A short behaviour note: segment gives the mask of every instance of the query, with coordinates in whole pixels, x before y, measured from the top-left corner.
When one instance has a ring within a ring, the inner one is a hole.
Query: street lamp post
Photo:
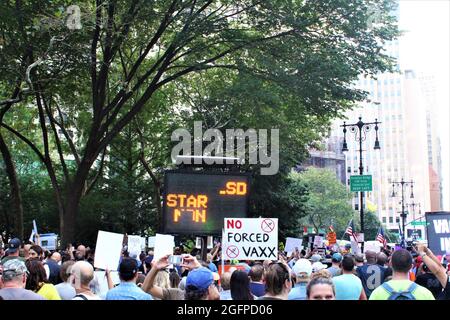
[[[406,205],[408,206],[407,207],[412,209],[413,215],[413,219],[414,223],[416,221],[415,214],[415,208],[418,207],[419,207],[419,217],[420,221],[422,221],[421,216],[421,212],[420,203],[411,203]],[[414,231],[413,235],[414,233],[413,240],[417,234],[416,233],[416,226],[417,225],[413,224]]]
[[[367,133],[374,127],[376,135],[374,150],[380,150],[380,143],[378,137],[378,125],[382,122],[379,122],[376,118],[374,122],[363,122],[361,117],[359,117],[359,122],[352,124],[347,124],[344,120],[344,124],[340,126],[343,127],[344,139],[342,151],[344,152],[348,151],[348,148],[346,138],[347,128],[355,137],[355,141],[359,142],[359,172],[360,175],[363,175],[364,171],[363,162],[362,152],[363,152],[362,144],[367,138]],[[364,210],[363,206],[364,198],[364,191],[360,191],[360,213],[361,231],[364,235]],[[362,252],[364,252],[364,241],[362,244]]]
[[[402,209],[401,213],[402,221],[402,238],[401,245],[405,247],[405,229],[406,217],[407,215],[405,209],[404,188],[404,187],[409,186],[411,187],[411,191],[410,198],[414,198],[413,189],[414,182],[412,180],[410,181],[405,181],[402,177],[401,181],[395,181],[391,182],[392,184],[393,191],[392,192],[392,197],[396,197],[395,188],[395,186],[401,185],[401,199]]]

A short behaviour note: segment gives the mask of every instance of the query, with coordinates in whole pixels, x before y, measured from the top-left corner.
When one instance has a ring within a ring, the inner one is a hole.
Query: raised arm
[[[441,285],[445,288],[447,284],[448,278],[448,276],[446,270],[437,258],[429,248],[422,244],[418,244],[418,251],[420,255],[421,255],[424,262],[429,269],[436,277],[439,281]]]
[[[142,290],[150,294],[154,297],[161,299],[163,299],[163,288],[154,285],[154,283],[157,273],[161,270],[165,268],[169,265],[168,259],[170,255],[171,254],[169,254],[162,257],[157,261],[152,261],[152,267],[146,277],[142,286]]]

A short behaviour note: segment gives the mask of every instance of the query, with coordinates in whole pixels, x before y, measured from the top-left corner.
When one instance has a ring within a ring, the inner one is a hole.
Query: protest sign
[[[139,257],[139,256],[141,252],[141,243],[142,241],[140,236],[136,235],[128,235],[128,244],[127,244],[129,256],[134,258]]]
[[[286,239],[285,248],[285,252],[294,252],[297,247],[299,251],[303,249],[302,243],[303,245],[303,240],[304,239],[287,237]]]
[[[331,245],[335,244],[337,240],[336,237],[336,232],[329,232],[327,235],[327,239],[329,243],[329,245]]]
[[[170,235],[160,234],[156,234],[155,238],[154,249],[154,260],[156,261],[160,258],[168,254],[173,254],[173,250],[175,246],[174,237],[175,236]]]
[[[152,236],[148,237],[148,247],[150,248],[154,248],[155,240],[156,237],[155,236]]]
[[[106,295],[109,290],[107,280],[105,273],[105,271],[94,271],[94,283],[96,282],[97,287],[95,288],[94,293],[95,293],[101,297],[102,299],[106,299]],[[117,271],[111,271],[110,274],[112,281],[114,285],[120,284],[120,279]]]
[[[94,263],[94,267],[101,269],[106,269],[107,267],[110,271],[117,270],[119,264],[122,248],[124,234],[115,233],[102,231],[98,231],[98,235],[96,245],[95,258]]]
[[[439,212],[426,212],[427,234],[428,246],[435,255],[445,255],[450,253],[450,212],[446,211]]]
[[[141,251],[145,251],[146,245],[146,241],[145,237],[140,237],[141,239]]]
[[[224,259],[229,260],[235,259],[260,260],[270,259],[274,260],[278,258],[278,218],[224,218],[224,225],[223,250]]]
[[[381,251],[382,244],[378,241],[366,241],[364,244],[364,252],[371,251],[378,253]]]
[[[41,248],[51,251],[49,250],[56,250],[57,248],[57,243],[58,235],[57,235],[54,233],[49,233],[45,234],[41,234],[40,237]]]
[[[315,236],[314,239],[314,246],[321,247],[323,246],[323,237],[321,236]]]
[[[358,247],[358,242],[352,241],[351,240],[351,245],[352,253],[355,254],[360,254],[361,252],[359,245]]]

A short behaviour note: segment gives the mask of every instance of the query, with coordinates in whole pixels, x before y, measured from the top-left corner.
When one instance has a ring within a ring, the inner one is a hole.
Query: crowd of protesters
[[[363,254],[351,254],[348,248],[320,255],[317,250],[296,250],[288,257],[280,253],[278,261],[236,261],[219,275],[220,266],[220,242],[211,250],[204,261],[194,252],[184,254],[178,246],[174,251],[174,255],[182,255],[181,265],[170,264],[170,254],[153,260],[153,251],[144,252],[138,257],[129,257],[125,247],[117,269],[118,280],[114,281],[110,270],[101,270],[100,275],[94,267],[95,251],[81,244],[76,247],[69,246],[66,250],[49,252],[34,244],[22,244],[20,239],[15,238],[9,241],[6,250],[0,249],[0,299],[7,300],[421,300],[450,300],[450,273],[446,264],[422,243],[409,250],[383,250],[379,253],[367,251]],[[107,288],[100,287],[100,277],[106,278]]]

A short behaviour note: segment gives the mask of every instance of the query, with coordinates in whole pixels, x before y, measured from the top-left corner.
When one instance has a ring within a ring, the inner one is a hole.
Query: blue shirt
[[[231,290],[225,290],[220,292],[220,300],[232,300],[231,294]]]
[[[209,262],[211,263],[208,265],[208,267],[212,272],[216,272],[217,274],[218,270],[216,266],[213,262]]]
[[[288,295],[288,300],[306,300],[306,291],[307,283],[297,283],[299,284],[295,284],[294,288],[292,288]]]
[[[106,300],[153,300],[153,297],[151,295],[146,293],[134,283],[130,282],[121,282],[118,286],[108,291],[106,296]]]
[[[346,274],[334,277],[333,282],[335,286],[336,296],[336,300],[359,300],[361,294],[363,289],[361,281],[358,277],[352,274]]]
[[[249,287],[252,294],[258,297],[264,296],[266,292],[265,288],[265,284],[253,282],[250,282]]]

